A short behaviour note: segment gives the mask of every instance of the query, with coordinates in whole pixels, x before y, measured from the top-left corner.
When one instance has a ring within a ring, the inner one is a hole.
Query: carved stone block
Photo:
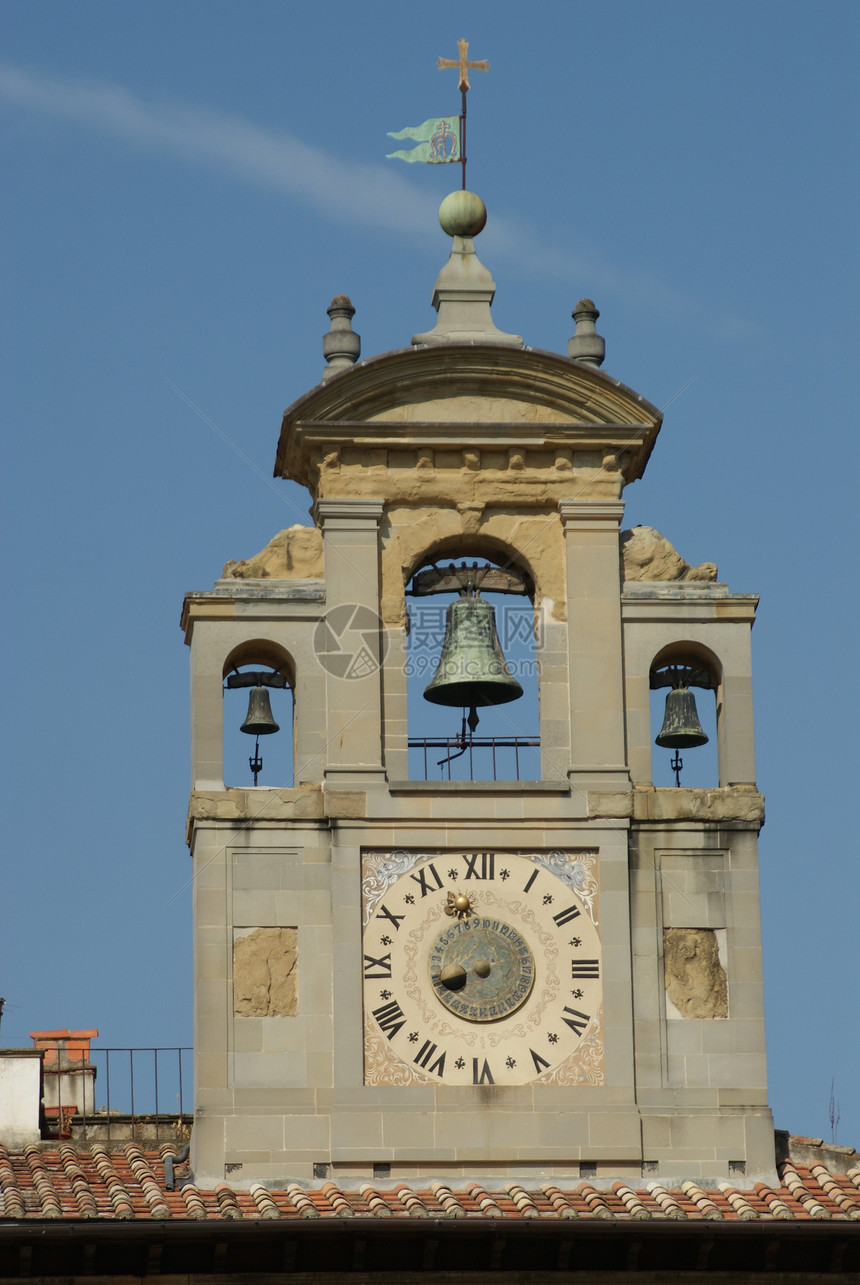
[[[716,930],[697,928],[670,928],[664,930],[664,979],[668,998],[683,1018],[724,1018],[728,1017],[727,982],[726,974],[719,958],[719,947]]]
[[[234,939],[233,968],[234,1016],[266,1017],[271,1016],[287,1017],[295,1015],[297,1010],[297,929],[293,927],[261,927]]]

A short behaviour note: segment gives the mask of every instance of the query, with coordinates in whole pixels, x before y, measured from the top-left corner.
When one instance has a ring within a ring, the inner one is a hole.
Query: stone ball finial
[[[356,311],[347,295],[335,295],[327,311],[332,323],[330,331],[323,336],[323,354],[328,363],[322,377],[324,381],[338,371],[355,363],[360,355],[360,335],[353,331],[351,321]]]
[[[485,226],[487,219],[486,207],[480,197],[470,191],[458,190],[446,196],[439,208],[439,222],[444,231],[450,236],[472,237],[478,235]]]
[[[576,324],[575,334],[568,342],[568,356],[581,363],[597,367],[601,366],[605,357],[605,341],[596,331],[596,320],[601,314],[591,299],[583,298],[575,305],[572,316]]]

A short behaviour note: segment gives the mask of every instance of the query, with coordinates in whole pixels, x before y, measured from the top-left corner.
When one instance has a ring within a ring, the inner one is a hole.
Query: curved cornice
[[[524,402],[544,408],[560,423],[575,425],[637,427],[644,431],[649,451],[662,419],[659,411],[644,398],[605,373],[557,354],[533,348],[515,349],[489,344],[448,344],[431,347],[412,347],[381,354],[362,362],[310,390],[291,405],[284,414],[274,474],[283,477],[292,430],[298,424],[345,421],[366,422],[389,416],[397,408],[456,397],[487,398],[487,422],[498,422],[498,401]]]

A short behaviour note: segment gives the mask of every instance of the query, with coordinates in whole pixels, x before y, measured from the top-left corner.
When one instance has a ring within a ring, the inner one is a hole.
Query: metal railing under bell
[[[521,777],[525,752],[540,749],[539,737],[511,736],[500,737],[490,736],[483,737],[455,735],[450,737],[409,738],[408,749],[421,751],[424,780],[432,780],[438,770],[441,779],[486,780],[510,780],[533,779],[533,774]],[[452,775],[452,763],[459,765]],[[459,775],[466,768],[467,774]],[[534,778],[539,777],[539,769]]]
[[[86,1060],[62,1064],[49,1076],[45,1074],[45,1121],[49,1136],[113,1137],[136,1138],[144,1132],[156,1138],[175,1139],[177,1120],[181,1124],[192,1116],[193,1049],[188,1046],[116,1048],[91,1046]]]

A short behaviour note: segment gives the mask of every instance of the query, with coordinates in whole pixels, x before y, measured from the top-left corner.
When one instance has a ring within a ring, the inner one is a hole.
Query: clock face
[[[595,852],[418,852],[365,851],[362,858],[363,960],[365,1035],[365,1083],[378,1085],[445,1084],[603,1083],[602,995],[597,858]]]

